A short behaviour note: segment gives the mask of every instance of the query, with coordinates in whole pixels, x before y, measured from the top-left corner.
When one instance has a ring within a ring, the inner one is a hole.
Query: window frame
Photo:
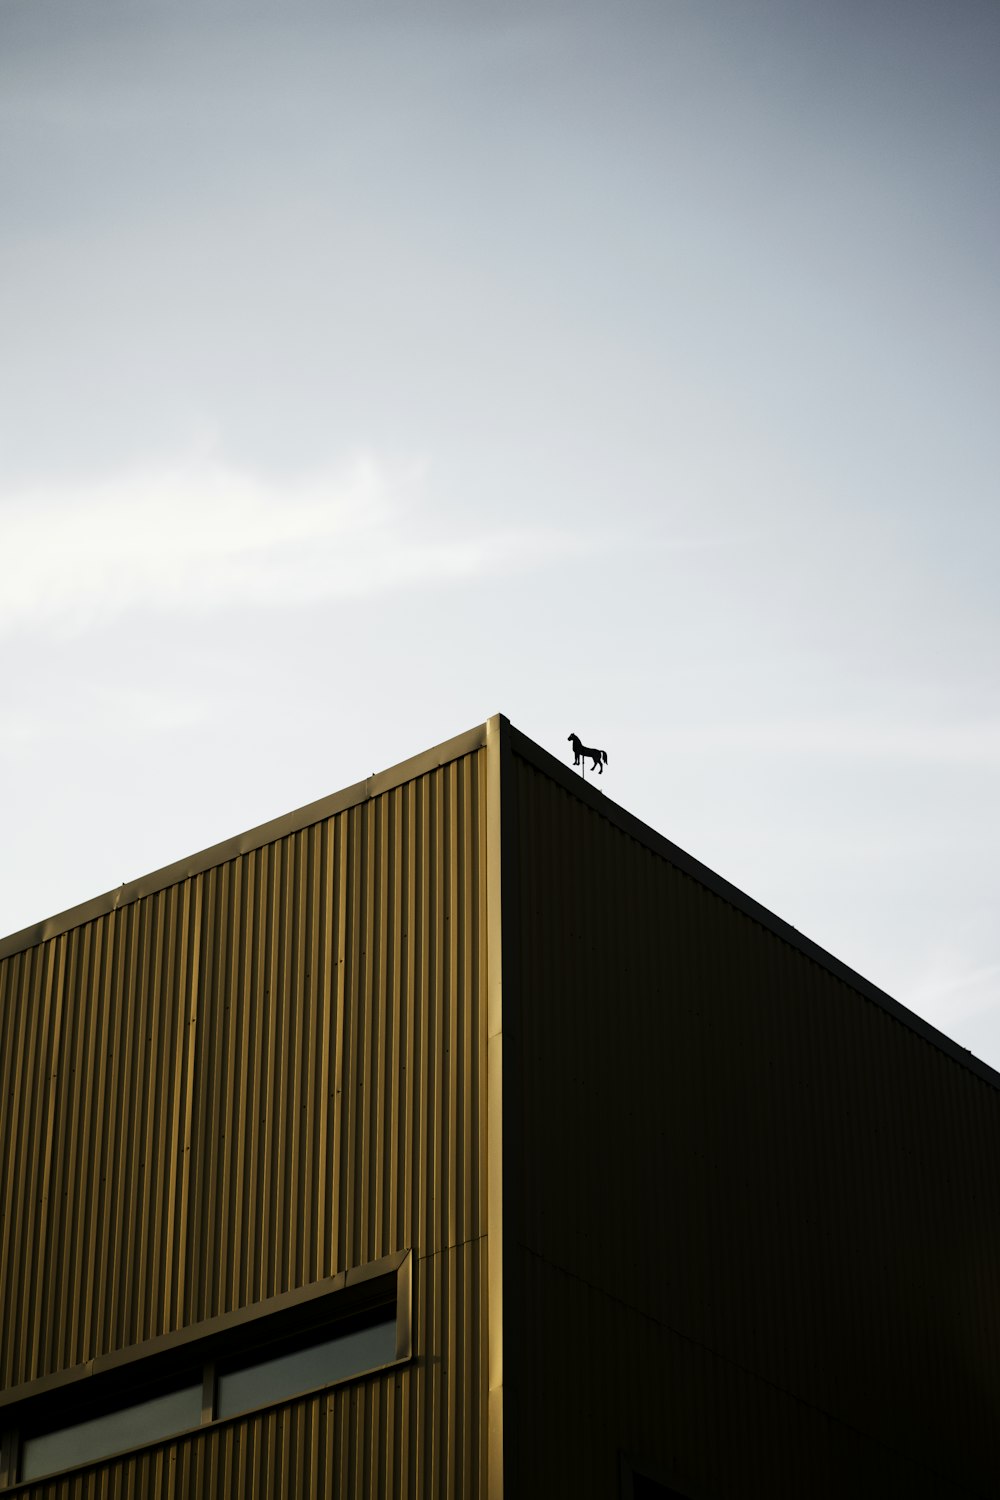
[[[6,1496],[26,1487],[202,1432],[244,1420],[246,1416],[403,1365],[412,1358],[412,1251],[406,1250],[262,1301],[0,1392],[0,1491]],[[200,1423],[30,1480],[18,1479],[22,1431],[42,1421],[57,1402],[64,1411],[66,1398],[77,1398],[85,1410],[113,1409],[119,1399],[189,1372],[197,1382],[199,1369],[202,1390]],[[313,1329],[334,1331],[339,1323],[349,1329],[370,1314],[392,1307],[395,1314],[395,1351],[392,1360],[290,1395],[283,1395],[227,1417],[217,1417],[217,1364],[283,1343]]]
[[[686,1481],[682,1483],[671,1473],[664,1470],[662,1465],[637,1457],[632,1453],[619,1449],[619,1488],[620,1500],[635,1500],[635,1479],[655,1484],[663,1489],[667,1500],[703,1500],[703,1491],[692,1492]]]

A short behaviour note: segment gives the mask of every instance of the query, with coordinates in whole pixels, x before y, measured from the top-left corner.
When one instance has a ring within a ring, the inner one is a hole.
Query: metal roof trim
[[[522,732],[511,726],[511,749],[631,837],[665,859],[837,977],[893,1017],[996,1089],[1000,1089],[1000,1073],[910,1010],[765,907],[592,786]]]
[[[133,902],[326,819],[486,746],[487,726],[486,722],[352,785],[172,863],[0,939],[0,960],[64,933]]]

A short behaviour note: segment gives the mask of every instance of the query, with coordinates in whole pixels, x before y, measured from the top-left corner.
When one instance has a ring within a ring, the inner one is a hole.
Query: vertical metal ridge
[[[0,1229],[0,1379],[12,1386],[407,1247],[416,1256],[413,1364],[33,1487],[32,1496],[117,1497],[311,1494],[473,1497],[485,1490],[487,1427],[487,1140],[487,753],[484,747],[188,876],[0,960],[0,1137],[4,1198]]]
[[[503,878],[504,874],[503,797],[509,764],[508,725],[499,715],[489,721],[487,732],[485,822],[486,1016],[486,1167],[487,1285],[488,1293],[486,1346],[487,1414],[486,1493],[490,1500],[502,1500],[505,1488],[505,1407],[504,1299],[506,1266],[504,1227],[505,1185],[504,1112],[504,925]]]

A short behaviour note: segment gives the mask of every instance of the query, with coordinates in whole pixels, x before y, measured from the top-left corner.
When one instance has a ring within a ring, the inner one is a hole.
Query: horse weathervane
[[[599,774],[603,774],[603,764],[608,762],[607,752],[602,749],[597,749],[584,746],[579,738],[575,733],[571,733],[567,738],[572,743],[574,755],[574,766],[581,765],[581,759],[588,757],[592,759],[592,769],[596,769]],[[580,768],[585,776],[585,765]]]

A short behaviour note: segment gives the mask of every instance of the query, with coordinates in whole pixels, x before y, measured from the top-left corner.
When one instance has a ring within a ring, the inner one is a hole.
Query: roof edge
[[[487,722],[473,728],[348,787],[332,793],[235,836],[172,863],[0,939],[0,961],[165,888],[344,811],[487,745]]]
[[[799,931],[592,786],[522,732],[511,726],[511,749],[610,822],[805,955],[994,1088],[1000,1090],[1000,1073]]]

